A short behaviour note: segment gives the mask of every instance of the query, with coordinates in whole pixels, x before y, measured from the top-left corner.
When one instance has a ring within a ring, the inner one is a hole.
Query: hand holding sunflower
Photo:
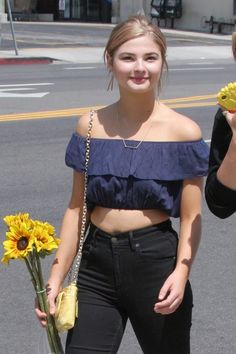
[[[55,229],[50,223],[31,219],[28,213],[21,213],[14,215],[8,215],[3,219],[9,229],[6,233],[6,239],[3,243],[5,252],[1,261],[1,262],[9,264],[10,260],[15,259],[19,259],[25,261],[28,270],[31,276],[31,278],[41,310],[47,314],[47,324],[46,328],[49,345],[52,353],[58,354],[62,354],[63,350],[57,330],[55,326],[54,319],[49,313],[47,297],[42,272],[40,258],[43,258],[47,255],[51,254],[53,250],[57,248],[60,241],[59,239],[55,237]]]

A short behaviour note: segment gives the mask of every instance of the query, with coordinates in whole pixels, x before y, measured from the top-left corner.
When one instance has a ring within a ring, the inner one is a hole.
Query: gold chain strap
[[[90,111],[90,118],[88,126],[88,130],[86,140],[85,162],[84,184],[83,206],[82,215],[81,228],[79,246],[78,252],[76,256],[70,271],[69,274],[69,283],[74,282],[72,283],[76,283],[80,264],[82,256],[82,250],[85,238],[86,224],[87,206],[86,199],[87,195],[88,173],[88,166],[90,154],[90,144],[92,127],[94,115],[94,111]]]

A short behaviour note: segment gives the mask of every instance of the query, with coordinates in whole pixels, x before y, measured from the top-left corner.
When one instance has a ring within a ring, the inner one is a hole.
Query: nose
[[[141,59],[137,59],[135,63],[135,71],[142,72],[146,71],[145,70],[145,65],[143,60]]]

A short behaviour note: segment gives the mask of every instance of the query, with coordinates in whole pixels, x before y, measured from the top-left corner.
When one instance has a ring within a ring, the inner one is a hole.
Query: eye
[[[121,56],[121,60],[128,62],[133,61],[133,57],[129,55],[127,55],[122,57]]]
[[[149,55],[151,56],[146,57],[146,59],[148,62],[152,62],[158,60],[158,57],[153,55]]]

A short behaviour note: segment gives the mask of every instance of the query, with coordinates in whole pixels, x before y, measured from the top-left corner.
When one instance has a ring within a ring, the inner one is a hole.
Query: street
[[[109,76],[104,64],[100,63],[75,64],[65,63],[59,64],[47,65],[20,65],[0,66],[0,73],[1,81],[0,85],[1,115],[22,113],[40,111],[73,109],[90,106],[96,106],[105,105],[117,98],[117,87],[112,91],[107,92],[107,87],[109,80]],[[234,74],[235,66],[232,61],[221,60],[201,61],[196,62],[184,60],[186,61],[169,62],[169,72],[163,77],[163,87],[161,93],[161,99],[175,99],[192,96],[216,94],[219,89],[230,81]],[[12,103],[14,99],[14,106]]]
[[[65,148],[76,125],[80,109],[90,107],[105,105],[117,99],[117,87],[111,92],[107,92],[108,77],[103,62],[96,63],[92,61],[85,64],[57,63],[46,65],[0,66],[0,100],[1,104],[0,123],[0,189],[1,202],[0,241],[4,239],[6,230],[2,220],[3,216],[20,212],[29,212],[33,218],[47,221],[55,225],[58,233],[62,216],[69,200],[72,172],[64,163]],[[192,336],[192,354],[232,354],[236,352],[236,284],[233,271],[236,257],[235,216],[225,220],[219,220],[208,211],[204,199],[203,206],[203,228],[201,245],[191,273],[191,280],[194,296]],[[217,108],[215,104],[215,95],[221,87],[234,80],[235,74],[235,65],[232,60],[216,58],[209,60],[190,60],[185,56],[183,60],[170,60],[169,71],[164,80],[160,98],[173,108],[195,120],[200,125],[205,141],[210,142],[213,118]],[[0,265],[1,287],[0,306],[1,310],[0,335],[0,352],[4,354],[43,354],[40,345],[46,341],[43,333],[34,315],[34,294],[24,262],[12,261],[9,267]],[[142,354],[139,345],[129,324],[118,354]],[[48,257],[42,261],[46,280],[52,257]],[[178,223],[173,219],[174,226],[178,229]]]

